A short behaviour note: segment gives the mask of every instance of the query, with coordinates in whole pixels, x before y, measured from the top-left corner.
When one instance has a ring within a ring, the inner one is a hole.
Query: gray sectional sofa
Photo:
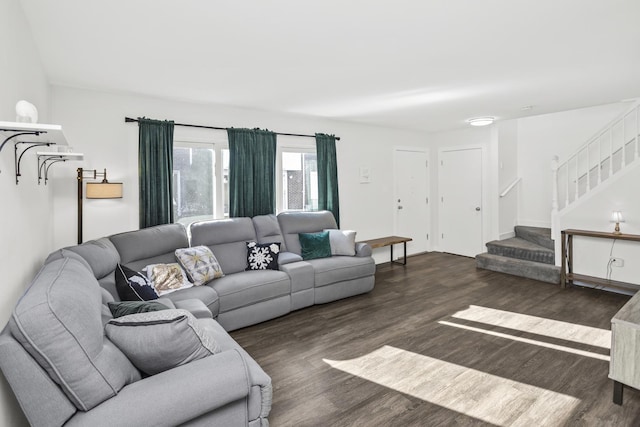
[[[270,378],[252,358],[228,335],[228,331],[265,321],[314,304],[323,303],[370,291],[374,285],[375,265],[368,245],[357,244],[355,256],[335,256],[304,261],[297,234],[337,228],[331,212],[286,212],[277,215],[207,221],[192,224],[188,230],[179,224],[164,225],[110,236],[54,251],[16,306],[10,321],[0,335],[0,366],[30,423],[37,426],[86,425],[96,426],[165,425],[268,426],[272,387]],[[209,246],[216,257],[225,275],[204,285],[176,291],[158,300],[177,314],[182,313],[217,343],[217,353],[149,376],[141,373],[106,335],[104,326],[113,321],[107,303],[118,300],[114,272],[119,263],[137,271],[150,264],[175,262],[174,250],[191,246]],[[246,242],[251,240],[261,243],[280,242],[279,270],[246,271]]]

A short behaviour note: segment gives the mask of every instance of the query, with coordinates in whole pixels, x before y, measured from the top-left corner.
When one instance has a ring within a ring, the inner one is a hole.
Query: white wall
[[[502,239],[514,236],[514,226],[517,225],[518,213],[518,202],[520,194],[520,184],[516,184],[504,197],[500,198],[499,194],[506,190],[519,176],[517,160],[518,130],[518,120],[511,120],[503,122],[497,124],[496,140],[498,155],[496,168],[498,182],[497,187],[498,195],[497,199],[498,207],[498,226],[499,238]]]
[[[137,161],[138,125],[124,123],[124,116],[134,117],[143,116],[158,119],[171,119],[177,122],[227,127],[259,127],[281,132],[311,134],[318,132],[333,133],[342,138],[337,143],[341,221],[341,227],[358,230],[358,239],[367,239],[393,234],[393,146],[426,147],[426,136],[421,133],[292,115],[278,114],[224,106],[216,106],[164,100],[148,97],[91,91],[58,86],[52,88],[52,111],[54,120],[63,125],[68,139],[75,150],[85,154],[85,160],[57,168],[54,173],[54,247],[76,244],[76,186],[75,171],[77,167],[107,169],[110,180],[124,182],[124,196],[122,200],[84,200],[84,239],[88,240],[119,232],[138,228],[138,170]],[[220,138],[220,131],[190,130],[176,127],[176,137],[194,137],[189,132],[197,132],[196,138]],[[366,165],[371,169],[373,182],[364,185],[359,182],[359,168]],[[377,262],[387,262],[389,248],[381,248],[374,253]]]
[[[0,270],[2,274],[2,291],[0,295],[0,325],[6,323],[16,302],[52,247],[51,188],[37,185],[36,160],[32,153],[26,154],[23,161],[24,173],[19,185],[15,185],[13,143],[8,143],[0,154],[0,193],[2,197],[0,212]],[[22,99],[28,100],[38,108],[41,123],[48,123],[49,89],[25,16],[18,0],[5,0],[0,3],[0,82],[0,121],[15,121],[15,103]],[[0,426],[19,426],[28,424],[3,376],[0,385]],[[0,143],[7,137],[0,135]]]
[[[615,224],[610,222],[611,212],[616,210],[622,211],[625,222],[620,224],[621,232],[627,234],[640,234],[640,199],[638,195],[638,184],[640,180],[640,161],[633,165],[619,172],[592,191],[589,196],[575,203],[560,214],[560,229],[576,229],[609,232],[614,230]],[[610,256],[621,258],[625,261],[622,268],[612,267],[610,278],[619,281],[640,284],[640,242],[616,241],[605,239],[597,239],[582,237],[574,237],[574,272],[603,278],[607,278],[607,266]]]
[[[519,202],[519,215],[518,224],[523,225],[550,227],[551,199],[552,184],[551,179],[551,160],[554,155],[558,155],[561,162],[565,161],[574,151],[611,121],[629,108],[629,104],[623,103],[617,103],[606,105],[518,119],[517,143],[518,173],[522,177],[521,188],[521,196]]]

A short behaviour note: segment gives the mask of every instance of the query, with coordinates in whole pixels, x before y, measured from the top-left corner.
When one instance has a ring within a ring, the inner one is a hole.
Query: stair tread
[[[480,257],[497,261],[514,264],[529,265],[547,269],[552,270],[556,270],[560,271],[560,267],[559,267],[554,264],[550,264],[534,261],[517,258],[513,258],[505,256],[493,254],[485,253],[476,255],[476,258]]]
[[[549,228],[538,227],[522,226],[514,226],[515,236],[531,242],[545,247],[549,249],[554,249],[554,242],[551,238],[551,229]]]
[[[524,239],[518,237],[508,238],[508,239],[492,241],[486,244],[488,247],[489,245],[506,248],[511,248],[542,252],[550,254],[554,254],[554,250],[548,248]]]
[[[557,284],[560,282],[560,267],[553,264],[548,264],[534,261],[508,257],[486,253],[476,255],[477,267],[489,270],[550,283]]]

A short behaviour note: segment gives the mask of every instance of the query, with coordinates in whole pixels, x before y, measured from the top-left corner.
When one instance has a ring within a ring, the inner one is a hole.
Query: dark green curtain
[[[174,122],[153,120],[139,117],[138,121],[139,127],[139,222],[140,229],[156,225],[173,223],[173,200],[172,179],[173,171],[173,142]]]
[[[339,228],[340,225],[339,202],[336,153],[335,136],[315,133],[316,143],[318,178],[318,209],[332,211]]]
[[[255,129],[241,129],[227,128],[229,144],[229,207],[230,217],[252,217],[258,215],[271,214],[275,213],[275,184],[276,134],[270,131]]]

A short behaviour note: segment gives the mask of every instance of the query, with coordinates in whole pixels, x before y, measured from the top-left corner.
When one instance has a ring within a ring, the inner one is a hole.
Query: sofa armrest
[[[146,378],[128,385],[116,395],[87,412],[78,411],[64,426],[79,426],[106,427],[143,425],[164,426],[173,426],[181,424],[224,406],[239,399],[247,397],[249,393],[249,381],[245,361],[238,350],[228,350],[175,368]]]
[[[372,249],[370,245],[366,243],[362,242],[357,242],[356,245],[356,252],[355,256],[360,257],[368,257],[372,256]]]
[[[206,305],[201,300],[193,298],[195,299],[189,299],[174,301],[175,307],[179,309],[183,309],[188,311],[196,317],[196,318],[201,319],[209,318],[210,320],[213,316],[212,313]]]

